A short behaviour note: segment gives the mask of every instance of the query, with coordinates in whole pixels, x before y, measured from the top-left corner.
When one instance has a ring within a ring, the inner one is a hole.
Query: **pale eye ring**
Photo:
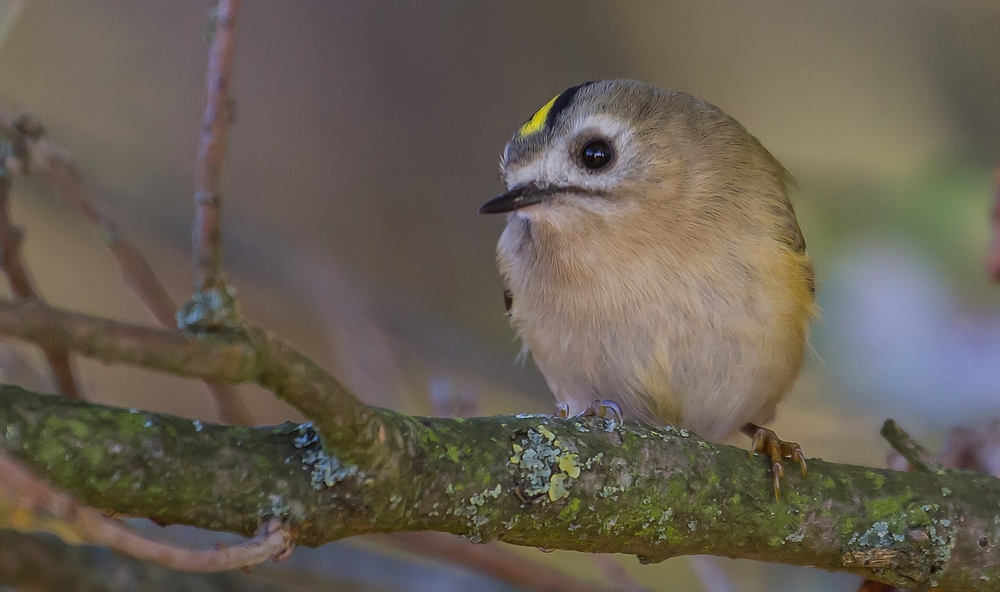
[[[608,166],[614,158],[614,149],[608,141],[603,139],[596,139],[588,142],[580,149],[579,156],[580,163],[587,169],[593,171],[598,171]]]

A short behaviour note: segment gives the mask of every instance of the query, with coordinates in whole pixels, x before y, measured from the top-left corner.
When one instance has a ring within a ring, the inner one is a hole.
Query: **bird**
[[[784,458],[793,458],[806,476],[806,460],[798,443],[782,441],[767,425],[799,373],[816,309],[814,272],[789,195],[795,181],[755,136],[721,109],[684,92],[666,90],[635,80],[602,80],[567,88],[534,113],[504,146],[499,173],[507,191],[481,205],[480,214],[507,214],[507,222],[497,244],[497,263],[504,285],[504,305],[510,322],[555,396],[559,416],[607,415],[654,426],[676,426],[718,443],[741,431],[752,439],[751,452],[769,456],[775,495],[779,498]]]

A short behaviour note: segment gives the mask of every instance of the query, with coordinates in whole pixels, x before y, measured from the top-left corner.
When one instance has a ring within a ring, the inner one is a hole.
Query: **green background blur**
[[[628,77],[695,94],[735,116],[781,160],[799,182],[795,204],[816,268],[822,317],[816,326],[808,366],[773,427],[784,437],[801,442],[809,456],[882,467],[888,447],[876,435],[884,417],[896,417],[927,444],[938,447],[949,427],[997,416],[1000,386],[1000,289],[989,284],[984,268],[994,170],[1000,159],[1000,2],[901,0],[888,1],[520,2],[247,1],[240,18],[233,92],[237,105],[225,171],[224,231],[229,275],[248,317],[286,338],[346,381],[366,401],[422,414],[549,412],[552,399],[533,364],[514,365],[518,346],[504,316],[493,251],[503,220],[477,216],[477,206],[500,191],[496,161],[505,142],[533,111],[566,87],[591,79]],[[0,49],[0,98],[13,108],[38,112],[55,142],[69,151],[180,302],[192,283],[189,242],[195,147],[204,95],[206,1],[135,2],[34,0],[26,3]],[[15,180],[15,217],[27,230],[25,252],[42,294],[54,305],[149,324],[151,318],[124,285],[96,233],[40,181]],[[395,554],[386,557],[377,542],[352,541],[297,555],[291,564],[256,571],[287,579],[306,571],[373,590],[503,590],[501,586],[457,569]],[[853,590],[857,578],[741,561],[716,560],[707,568],[682,557],[651,567],[620,557],[634,579],[655,590],[704,590],[704,569],[722,568],[731,590]],[[212,405],[199,383],[81,360],[84,385],[93,400],[212,420]],[[297,419],[294,412],[260,389],[241,388],[260,423]],[[598,583],[605,577],[585,555],[522,553]]]

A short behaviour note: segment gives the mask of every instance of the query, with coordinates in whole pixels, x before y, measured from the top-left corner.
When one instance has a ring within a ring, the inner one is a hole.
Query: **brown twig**
[[[361,403],[342,385],[305,356],[260,329],[248,327],[244,332],[200,335],[152,328],[57,309],[35,302],[18,302],[0,299],[0,334],[46,346],[64,346],[82,355],[104,361],[122,363],[225,384],[257,383],[291,404],[314,422],[321,433],[353,433],[372,418],[373,411]]]
[[[50,143],[40,122],[30,115],[14,118],[6,107],[0,104],[0,134],[9,138],[22,149],[23,168],[40,174],[55,187],[64,200],[79,211],[83,217],[97,229],[100,236],[118,263],[125,283],[140,299],[161,326],[171,328],[176,326],[176,304],[137,247],[107,212],[106,204],[84,183],[79,171],[66,152]],[[223,422],[239,425],[253,425],[254,419],[247,406],[233,388],[208,382],[207,386],[215,402],[218,415]]]
[[[921,472],[935,472],[943,468],[932,453],[918,443],[892,419],[887,419],[880,432],[882,436],[899,454],[903,456],[914,470]]]
[[[182,305],[177,314],[178,324],[184,329],[199,333],[240,330],[241,326],[236,302],[225,281],[222,263],[221,218],[222,197],[221,188],[222,167],[226,149],[227,131],[232,109],[229,93],[235,46],[235,28],[241,0],[220,0],[214,15],[206,79],[207,97],[202,123],[197,156],[195,188],[195,211],[192,236],[195,269],[197,275],[192,296]]]
[[[9,199],[10,179],[4,163],[0,161],[0,265],[8,280],[11,292],[15,298],[22,300],[35,300],[40,299],[23,259],[21,250],[22,238],[21,230],[13,223],[10,213]],[[51,346],[41,348],[50,368],[59,393],[74,399],[82,399],[82,393],[77,383],[74,365],[66,347]]]
[[[521,589],[539,592],[610,592],[610,589],[583,582],[561,571],[539,564],[493,544],[475,544],[450,534],[427,531],[395,533],[378,538],[396,547],[422,556],[440,559],[469,568]]]
[[[222,167],[226,148],[228,119],[230,114],[229,94],[232,66],[234,58],[236,20],[242,0],[220,0],[215,19],[215,28],[209,52],[207,79],[207,99],[202,123],[200,140],[197,157],[194,230],[193,234],[195,265],[199,275],[196,282],[196,290],[204,292],[215,289],[225,290],[222,264],[220,223]]]
[[[6,522],[19,531],[48,531],[73,544],[92,544],[106,546],[133,557],[179,570],[194,572],[210,572],[231,570],[258,564],[272,558],[279,560],[287,557],[292,548],[290,534],[277,519],[264,525],[254,539],[235,546],[199,551],[179,548],[147,539],[95,510],[80,504],[67,495],[55,491],[19,464],[0,454],[0,511],[0,524]]]

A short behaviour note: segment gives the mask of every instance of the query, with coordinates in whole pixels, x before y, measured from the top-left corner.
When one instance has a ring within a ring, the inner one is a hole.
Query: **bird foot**
[[[615,420],[619,423],[623,423],[623,413],[621,408],[616,402],[606,399],[593,401],[584,411],[573,417],[589,417],[610,418]],[[565,419],[569,417],[569,405],[560,403],[557,407],[556,415],[561,418]]]
[[[752,423],[748,423],[740,431],[752,439],[751,456],[757,453],[767,454],[770,458],[776,499],[780,499],[780,481],[784,477],[783,458],[790,458],[799,463],[804,478],[807,474],[807,466],[804,454],[798,443],[782,441],[773,430],[761,427]]]

